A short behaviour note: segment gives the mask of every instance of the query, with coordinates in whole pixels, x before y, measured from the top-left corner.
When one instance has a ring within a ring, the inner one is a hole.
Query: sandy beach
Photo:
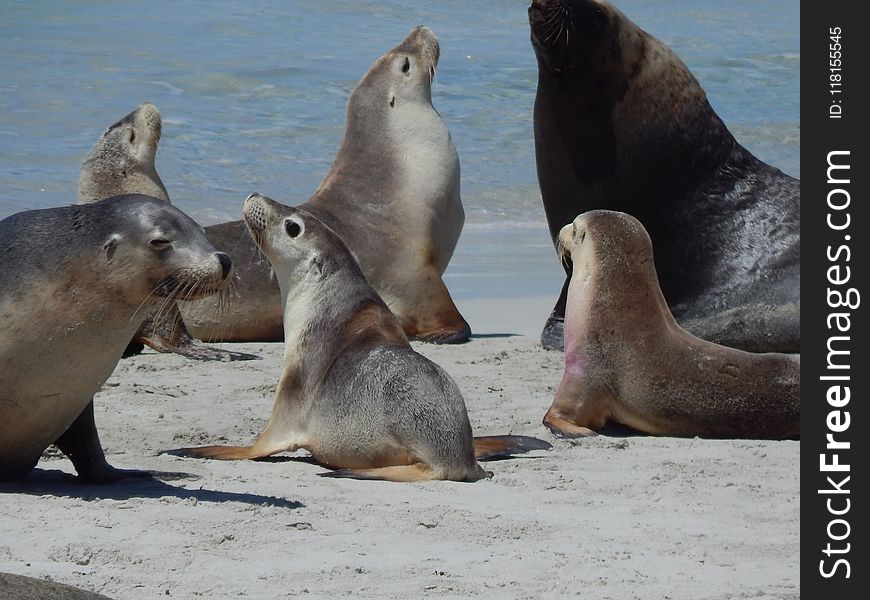
[[[562,353],[542,350],[535,337],[550,307],[548,298],[459,301],[476,334],[470,343],[449,348],[415,343],[415,348],[444,367],[460,384],[476,434],[530,434],[554,443],[553,450],[485,464],[495,477],[473,484],[446,482],[407,484],[320,478],[323,469],[301,452],[264,461],[218,462],[159,455],[162,450],[205,443],[251,443],[266,424],[281,366],[282,343],[226,345],[222,347],[258,354],[262,360],[210,364],[150,351],[122,361],[95,401],[97,425],[110,463],[176,474],[154,481],[94,487],[77,483],[70,461],[58,453],[46,457],[24,481],[0,485],[0,571],[53,579],[117,598],[423,598],[758,599],[799,599],[799,442],[657,438],[619,433],[571,442],[554,439],[540,422],[562,374]]]

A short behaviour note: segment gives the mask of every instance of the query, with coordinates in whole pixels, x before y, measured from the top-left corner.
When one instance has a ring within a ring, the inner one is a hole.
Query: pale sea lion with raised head
[[[533,0],[528,10],[532,44],[538,61],[538,80],[534,111],[535,150],[539,183],[550,232],[555,244],[560,229],[586,210],[605,209],[627,212],[641,220],[656,247],[656,265],[664,295],[679,322],[695,335],[711,341],[751,351],[799,352],[800,337],[800,182],[761,161],[737,142],[709,103],[698,81],[670,48],[640,28],[605,0]],[[570,266],[562,292],[542,335],[544,346],[560,348]]]
[[[0,481],[21,478],[33,468],[48,445],[55,444],[71,459],[81,479],[102,484],[144,473],[115,469],[106,462],[96,431],[92,398],[111,374],[145,315],[167,306],[179,296],[200,297],[217,292],[227,283],[232,269],[230,259],[210,246],[201,227],[179,210],[159,198],[131,195],[90,204],[21,212],[0,221],[0,253],[4,257],[0,274]]]
[[[162,132],[162,118],[156,106],[148,102],[144,102],[134,110],[112,125],[100,136],[82,163],[78,187],[78,203],[83,204],[91,203],[126,194],[141,194],[169,201],[169,196],[163,183],[156,170],[156,156]]]
[[[669,310],[658,283],[650,238],[638,220],[626,214],[608,211],[593,211],[582,214],[560,231],[559,246],[573,263],[567,299],[565,326],[565,370],[554,401],[544,418],[544,423],[556,436],[569,437],[592,435],[610,420],[653,435],[780,439],[800,436],[800,357],[776,353],[755,354],[711,343],[694,336],[679,327]]]
[[[156,155],[162,132],[162,119],[159,111],[155,105],[145,102],[107,129],[96,142],[83,162],[80,172],[77,202],[87,204],[122,195],[137,194],[151,196],[169,202],[169,196],[156,168]],[[170,352],[201,360],[227,360],[256,358],[252,355],[227,351],[202,345],[191,336],[180,316],[175,303],[163,308],[159,320],[148,314],[124,355],[136,354],[146,345],[160,352]],[[214,306],[214,310],[224,312],[229,311],[225,294]]]
[[[467,342],[472,330],[457,309],[442,279],[465,221],[460,194],[460,164],[449,131],[432,104],[431,85],[441,51],[433,31],[417,26],[400,44],[379,58],[353,89],[347,105],[345,134],[342,145],[322,183],[302,208],[318,217],[343,238],[372,286],[398,318],[410,339],[441,343]],[[236,286],[238,300],[223,313],[216,312],[212,301],[181,304],[183,318],[194,336],[204,340],[248,341],[281,339],[283,329],[280,317],[283,309],[276,284],[269,277],[268,263],[260,260],[240,221],[206,228],[211,243],[229,253],[238,267]]]
[[[246,199],[243,216],[256,242],[275,270],[284,304],[285,347],[283,369],[269,423],[252,446],[210,446],[177,450],[172,454],[217,459],[253,459],[302,448],[309,450],[317,461],[336,470],[326,475],[397,481],[443,480],[476,481],[488,475],[476,461],[482,458],[551,447],[544,441],[522,436],[473,437],[462,394],[445,371],[412,349],[399,321],[371,287],[341,237],[306,210],[284,206],[256,193]]]

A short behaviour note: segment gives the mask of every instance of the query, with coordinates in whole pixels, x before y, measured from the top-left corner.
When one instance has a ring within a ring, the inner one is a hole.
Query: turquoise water
[[[238,218],[243,197],[256,190],[289,203],[303,202],[317,186],[341,142],[346,97],[370,64],[418,24],[429,25],[440,38],[442,53],[432,99],[450,129],[460,156],[467,224],[446,280],[456,296],[555,294],[562,279],[545,228],[535,172],[531,117],[537,70],[528,38],[526,2],[518,1],[259,1],[16,2],[0,1],[0,218],[21,210],[74,203],[80,163],[102,130],[146,99],[156,103],[164,118],[164,132],[157,165],[174,203],[204,224]],[[791,0],[714,2],[710,0],[626,0],[616,4],[639,25],[672,46],[700,80],[713,105],[739,140],[762,159],[799,178],[799,1]]]

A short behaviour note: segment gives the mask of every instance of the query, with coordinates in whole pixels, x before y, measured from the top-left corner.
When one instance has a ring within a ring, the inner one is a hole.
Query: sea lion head
[[[246,198],[243,211],[243,218],[252,237],[260,250],[269,261],[283,290],[286,285],[293,286],[300,282],[324,279],[339,269],[342,264],[356,265],[349,250],[338,235],[312,214],[304,210],[284,205],[258,193],[253,193]]]
[[[102,257],[100,261],[108,277],[127,287],[132,286],[134,294],[174,300],[190,300],[205,297],[222,289],[231,279],[232,263],[228,255],[217,251],[207,240],[203,228],[183,212],[161,199],[140,195],[127,195],[108,199],[87,207],[81,207],[81,215],[76,219],[95,219],[103,222]],[[97,211],[95,207],[103,207],[106,211]]]
[[[533,0],[528,10],[532,43],[539,65],[539,75],[546,77],[566,77],[608,98],[620,100],[637,77],[645,72],[652,79],[658,78],[659,66],[652,67],[651,63],[662,62],[650,58],[651,54],[666,55],[671,62],[670,53],[655,39],[637,26],[617,9],[604,0]]]
[[[570,258],[573,264],[572,280],[579,277],[581,280],[603,271],[605,277],[633,272],[639,269],[647,270],[652,267],[652,243],[646,230],[636,218],[623,212],[603,210],[593,210],[580,215],[560,230],[558,237],[558,251],[561,259]]]
[[[619,31],[612,7],[599,0],[533,0],[528,10],[532,44],[541,65],[556,75],[568,71],[582,71],[603,63],[608,64],[619,58]]]
[[[169,201],[168,194],[156,170],[155,161],[162,128],[160,112],[153,104],[146,102],[108,128],[97,141],[83,162],[80,174],[78,197],[79,203],[89,203],[124,194],[142,194]]]
[[[389,111],[401,110],[410,105],[424,104],[431,106],[431,84],[436,71],[440,54],[440,48],[437,38],[431,30],[423,25],[414,28],[400,44],[383,55],[373,64],[354,89],[348,102],[348,123],[355,115],[364,116],[373,114],[383,114]]]

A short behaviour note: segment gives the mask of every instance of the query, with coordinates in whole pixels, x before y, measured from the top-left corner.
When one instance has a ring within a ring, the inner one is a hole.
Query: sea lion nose
[[[230,258],[227,254],[219,251],[216,255],[221,266],[223,274],[223,278],[226,278],[229,274],[231,270],[232,266],[232,262]]]

